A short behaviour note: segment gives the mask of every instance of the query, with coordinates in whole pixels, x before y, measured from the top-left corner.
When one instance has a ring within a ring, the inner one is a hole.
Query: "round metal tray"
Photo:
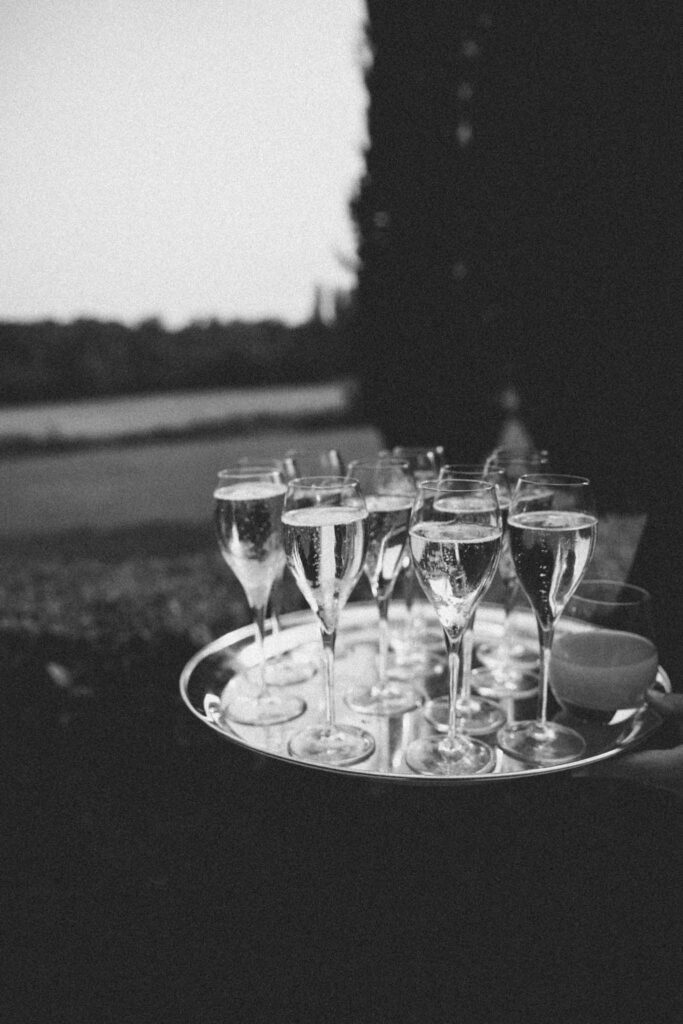
[[[606,759],[640,743],[661,725],[661,718],[648,706],[618,712],[609,723],[586,722],[562,713],[561,721],[580,732],[586,743],[585,754],[576,761],[550,766],[530,766],[511,758],[497,748],[495,769],[490,774],[453,777],[418,776],[405,764],[404,749],[412,739],[435,732],[421,709],[389,718],[356,714],[344,703],[344,693],[361,679],[374,677],[377,652],[378,612],[374,603],[353,602],[342,611],[337,643],[335,690],[337,721],[361,726],[373,734],[377,748],[366,761],[343,768],[322,766],[290,757],[286,748],[291,734],[324,718],[323,679],[318,672],[305,682],[287,687],[305,699],[308,708],[299,719],[268,728],[238,725],[227,720],[223,712],[227,690],[245,684],[245,677],[257,662],[252,625],[229,632],[200,650],[185,666],[180,677],[181,696],[197,719],[230,741],[265,756],[313,770],[342,774],[369,780],[433,785],[492,784],[581,768]],[[319,661],[321,647],[318,623],[310,611],[282,615],[282,632],[266,636],[265,647],[269,663],[269,678],[274,678],[274,659],[284,653],[300,663]],[[439,624],[428,606],[421,606],[431,656],[405,673],[428,699],[447,692],[444,647]],[[475,642],[499,636],[503,613],[497,606],[482,604],[476,613]],[[535,717],[536,698],[504,702],[510,721]],[[514,613],[515,629],[537,644],[535,622],[531,613],[519,608]],[[666,686],[668,679],[660,667],[657,679]],[[402,634],[400,622],[395,625],[397,638]],[[482,737],[495,746],[495,736]]]

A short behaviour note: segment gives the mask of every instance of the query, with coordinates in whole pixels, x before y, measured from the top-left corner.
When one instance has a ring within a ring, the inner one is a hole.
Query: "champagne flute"
[[[304,712],[306,705],[302,698],[273,691],[266,683],[264,640],[266,611],[273,582],[281,572],[284,563],[281,518],[286,486],[280,473],[273,468],[236,466],[220,471],[214,493],[214,517],[219,546],[222,556],[241,584],[252,612],[255,640],[258,652],[257,683],[255,691],[235,694],[228,699],[225,712],[227,718],[243,725],[269,726],[294,719]]]
[[[414,614],[415,602],[420,589],[416,577],[407,544],[401,565],[402,591],[408,627],[404,644],[399,637],[396,653],[398,665],[409,664],[413,661],[423,661],[428,653],[426,646],[420,642],[420,636],[424,633],[425,623],[421,616]],[[407,462],[416,484],[428,479],[436,478],[444,457],[444,450],[442,446],[407,446],[397,445],[392,448],[391,455]]]
[[[391,456],[408,462],[417,484],[425,479],[435,478],[443,461],[443,446],[427,446],[425,447],[396,445],[391,450]]]
[[[537,621],[540,653],[540,687],[537,720],[511,723],[498,731],[498,743],[505,752],[518,759],[535,765],[550,765],[568,762],[580,757],[586,747],[583,738],[574,730],[548,720],[547,709],[551,650],[556,622],[584,575],[595,545],[597,524],[590,482],[584,477],[556,474],[529,474],[519,479],[512,497],[508,521],[512,556],[519,581],[533,609]],[[539,510],[539,494],[543,498]]]
[[[317,671],[317,665],[305,652],[293,648],[281,652],[267,660],[265,669],[267,686],[285,686],[301,684],[312,678]],[[246,456],[240,458],[234,472],[252,473],[256,471],[278,471],[286,482],[289,478],[287,458],[259,456],[255,458]],[[282,597],[286,567],[286,560],[283,556],[282,565],[273,582],[269,598],[270,614],[268,620],[272,637],[278,636],[282,631],[280,616],[282,609]]]
[[[344,460],[337,448],[324,449],[306,448],[290,448],[285,453],[283,460],[283,470],[286,478],[290,480],[301,477],[308,477],[325,474],[329,474],[333,476],[344,476],[345,472]]]
[[[343,766],[359,762],[371,755],[375,747],[373,736],[361,728],[336,723],[334,707],[334,651],[339,615],[362,573],[367,545],[367,509],[357,481],[327,476],[293,479],[287,487],[282,518],[285,550],[288,563],[301,592],[319,620],[322,638],[325,691],[325,719],[322,724],[309,727],[294,734],[288,744],[290,755],[326,766]]]
[[[463,637],[472,613],[493,579],[500,550],[502,530],[499,506],[493,483],[468,479],[450,478],[446,481],[427,481],[420,484],[410,521],[410,549],[419,582],[433,606],[442,625],[448,654],[450,699],[447,735],[433,735],[412,741],[406,749],[406,763],[418,774],[454,776],[487,773],[495,767],[495,752],[488,744],[468,736],[463,727],[464,719],[456,713],[462,674],[459,667]]]
[[[472,668],[473,636],[476,611],[474,607],[463,638],[459,666],[461,675],[456,713],[464,719],[460,726],[470,735],[488,735],[505,723],[506,715],[498,703],[481,696],[472,696],[473,673]],[[495,487],[504,530],[509,494],[506,478],[502,470],[490,469],[485,473],[483,463],[445,464],[439,472],[438,480],[446,485],[452,480],[464,479],[492,483]],[[447,730],[450,711],[450,702],[447,695],[430,700],[425,709],[425,716],[440,731]],[[504,551],[504,531],[498,568]]]
[[[379,613],[379,648],[377,680],[369,684],[355,686],[345,697],[350,708],[361,714],[384,715],[399,714],[413,709],[422,703],[422,697],[418,691],[408,684],[389,679],[388,667],[389,639],[388,609],[395,582],[399,571],[407,540],[409,519],[415,494],[415,484],[406,461],[389,457],[381,457],[376,459],[356,460],[349,464],[349,476],[358,481],[368,509],[368,543],[364,567]]]
[[[345,462],[337,448],[301,447],[291,447],[286,450],[282,460],[283,472],[286,483],[298,478],[328,475],[335,477],[343,477],[346,472]],[[335,645],[335,660],[338,664],[340,659],[346,653],[344,645],[338,635]],[[307,663],[302,671],[308,670],[309,676],[318,669],[311,663]]]
[[[513,487],[520,477],[532,473],[549,472],[550,458],[548,449],[538,449],[531,447],[524,449],[515,449],[502,446],[494,449],[486,459],[484,467],[487,470],[491,468],[503,468],[509,481]]]
[[[498,470],[507,482],[507,498],[504,506],[501,502],[504,528],[502,550],[499,565],[499,575],[503,584],[503,626],[501,639],[493,642],[480,642],[477,646],[477,657],[483,667],[474,671],[473,684],[478,693],[488,697],[506,697],[519,698],[532,696],[538,690],[536,651],[515,637],[512,628],[512,614],[520,589],[510,551],[507,521],[509,498],[519,478],[524,474],[549,472],[549,458],[547,450],[526,449],[521,451],[501,447],[496,449],[486,458],[485,471]]]

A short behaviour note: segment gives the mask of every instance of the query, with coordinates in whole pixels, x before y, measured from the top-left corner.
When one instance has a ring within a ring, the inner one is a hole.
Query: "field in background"
[[[75,529],[110,530],[156,522],[200,524],[208,521],[216,471],[236,461],[241,457],[282,456],[288,447],[338,448],[346,460],[373,454],[383,445],[380,435],[372,426],[341,424],[314,429],[301,427],[294,420],[289,427],[250,429],[236,434],[228,432],[215,436],[112,446],[99,449],[0,459],[0,491],[4,507],[0,536],[29,535],[46,539],[55,534]]]
[[[349,417],[354,405],[357,387],[351,379],[323,383],[219,389],[50,403],[0,408],[0,452],[23,452],[100,445],[161,437],[170,438],[210,432],[243,431],[258,423],[283,424],[305,421],[334,421]]]

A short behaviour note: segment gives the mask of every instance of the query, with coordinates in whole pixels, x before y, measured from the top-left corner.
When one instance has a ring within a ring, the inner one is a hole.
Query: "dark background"
[[[408,433],[427,444],[436,436],[465,459],[482,455],[496,442],[495,398],[504,387],[513,386],[521,397],[523,416],[538,446],[549,448],[555,470],[585,474],[595,482],[601,504],[617,508],[650,506],[652,485],[681,454],[676,442],[681,373],[678,317],[680,226],[676,145],[679,7],[667,2],[651,8],[617,2],[528,4],[470,2],[396,6],[385,0],[369,0],[369,143],[365,171],[353,210],[359,234],[358,349],[365,354],[366,409],[394,440]]]

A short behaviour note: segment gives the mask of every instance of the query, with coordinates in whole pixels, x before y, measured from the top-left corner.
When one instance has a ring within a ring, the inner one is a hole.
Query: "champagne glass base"
[[[300,717],[305,711],[307,706],[304,700],[293,695],[267,693],[259,697],[245,695],[232,697],[227,703],[224,713],[226,719],[242,725],[263,726],[269,726],[284,723]]]
[[[411,686],[397,682],[391,682],[383,686],[371,686],[355,688],[345,696],[345,702],[350,709],[361,715],[392,716],[401,714],[414,710],[424,702],[421,694]]]
[[[390,645],[394,653],[396,663],[401,665],[418,662],[432,654],[434,650],[443,651],[443,633],[430,627],[426,620],[420,615],[412,615],[404,615],[393,623],[391,632]]]
[[[438,663],[443,661],[443,639],[440,635],[436,640],[430,642],[428,638],[405,643],[397,642],[392,638],[391,646],[393,657],[389,662],[388,671],[389,676],[395,678],[406,678],[413,675],[417,672],[430,670]]]
[[[490,773],[496,765],[496,753],[489,745],[477,740],[459,736],[453,751],[447,751],[447,738],[442,736],[433,736],[412,741],[406,749],[406,763],[416,774],[444,777]]]
[[[484,697],[498,699],[525,699],[533,696],[538,692],[539,682],[537,673],[514,668],[494,668],[480,667],[471,672],[471,684],[476,693]]]
[[[579,759],[586,748],[585,740],[575,731],[565,726],[550,722],[545,725],[537,721],[523,721],[510,724],[500,729],[497,735],[497,743],[505,753],[514,758],[530,764],[543,765],[560,764]]]
[[[477,697],[470,697],[467,702],[459,701],[457,705],[458,728],[469,736],[486,735],[494,732],[506,723],[507,717],[502,708],[494,702]],[[447,732],[450,712],[450,701],[448,696],[442,696],[428,702],[424,710],[425,717],[438,731],[443,733]]]
[[[375,741],[371,734],[355,726],[337,725],[330,729],[323,725],[310,727],[293,735],[288,744],[288,751],[290,755],[299,759],[318,764],[338,767],[352,765],[368,758],[375,751]]]
[[[514,641],[509,644],[504,644],[500,642],[489,642],[479,641],[475,647],[477,660],[485,667],[493,669],[506,669],[511,665],[520,671],[533,671],[539,664],[538,648],[537,644],[525,644],[520,641]]]
[[[268,659],[265,666],[265,677],[267,686],[280,687],[301,684],[309,681],[315,676],[319,668],[318,662],[304,653],[293,650]]]

